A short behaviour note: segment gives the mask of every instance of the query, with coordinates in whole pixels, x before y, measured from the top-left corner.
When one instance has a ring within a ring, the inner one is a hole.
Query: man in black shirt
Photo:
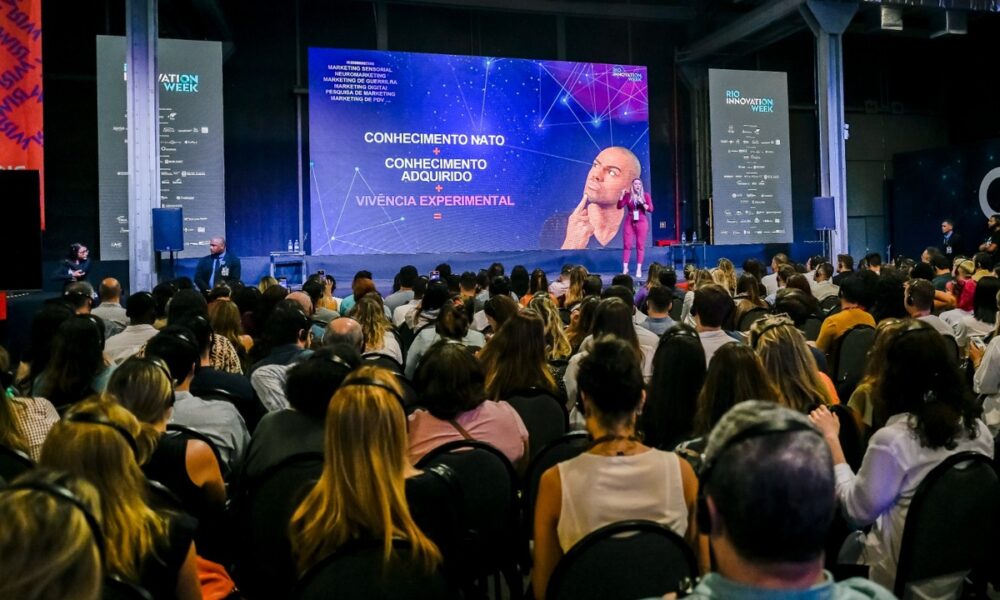
[[[988,218],[988,226],[989,236],[984,243],[979,246],[980,251],[990,253],[994,258],[994,262],[996,265],[996,260],[1000,255],[1000,215],[994,214]]]

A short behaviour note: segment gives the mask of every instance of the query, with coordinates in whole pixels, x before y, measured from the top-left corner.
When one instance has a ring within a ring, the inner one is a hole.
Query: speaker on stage
[[[4,234],[0,238],[0,255],[5,257],[3,268],[0,268],[0,289],[8,290],[17,289],[40,289],[42,285],[41,228],[39,174],[38,170],[0,170],[0,188],[3,192],[5,217],[13,226],[5,228]]]
[[[181,208],[152,208],[154,250],[158,252],[179,252],[184,250],[183,219]]]
[[[818,231],[836,230],[835,211],[834,197],[825,197],[822,196],[813,198],[813,219],[814,229]]]

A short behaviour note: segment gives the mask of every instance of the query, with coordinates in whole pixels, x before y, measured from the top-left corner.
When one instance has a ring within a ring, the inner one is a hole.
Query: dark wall
[[[265,255],[298,235],[298,147],[296,90],[306,91],[306,53],[309,46],[373,49],[377,46],[374,6],[366,2],[301,1],[278,4],[261,2],[218,3],[177,0],[160,3],[160,36],[166,38],[219,40],[223,42],[227,235],[234,250],[244,255]],[[46,171],[48,229],[43,240],[45,258],[60,258],[71,241],[98,246],[98,183],[96,130],[95,35],[124,35],[124,1],[104,0],[98,3],[47,3],[43,4],[46,107]],[[674,205],[673,108],[673,53],[684,32],[683,25],[569,18],[565,20],[565,60],[631,63],[649,66],[652,186],[661,207]],[[487,55],[558,60],[557,17],[389,4],[386,8],[388,50]],[[306,95],[300,96],[305,220],[309,219],[308,112]],[[654,228],[655,235],[673,237],[672,210],[665,229]]]

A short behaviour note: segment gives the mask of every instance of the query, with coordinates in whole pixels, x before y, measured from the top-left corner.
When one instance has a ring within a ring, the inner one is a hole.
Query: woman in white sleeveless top
[[[532,583],[536,599],[543,599],[550,576],[559,560],[579,540],[599,528],[619,521],[643,519],[661,523],[685,538],[698,555],[699,547],[694,515],[697,492],[697,478],[689,464],[673,453],[660,451],[643,445],[636,433],[636,421],[645,400],[640,362],[633,348],[624,341],[608,335],[595,341],[588,356],[581,361],[578,379],[579,393],[586,417],[586,426],[593,439],[587,452],[547,470],[541,478],[536,506],[534,526],[535,551]]]

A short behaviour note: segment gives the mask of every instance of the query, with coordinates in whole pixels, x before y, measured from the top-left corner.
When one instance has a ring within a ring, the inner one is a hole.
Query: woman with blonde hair
[[[796,328],[790,317],[784,314],[770,316],[755,322],[750,331],[750,346],[756,351],[765,369],[770,375],[777,388],[777,402],[794,410],[807,414],[818,406],[827,406],[840,403],[833,384],[828,376],[820,371],[802,333]]]
[[[357,302],[352,317],[361,325],[365,346],[363,354],[383,354],[391,357],[401,365],[405,364],[403,354],[399,344],[392,330],[392,324],[385,315],[383,304],[380,297],[376,294],[368,294]]]
[[[101,597],[103,538],[98,522],[99,508],[98,494],[94,487],[81,478],[42,469],[34,469],[16,479],[9,487],[0,489],[0,570],[0,598],[24,600],[96,600]]]
[[[156,599],[177,598],[181,600],[193,600],[202,598],[197,575],[195,548],[192,538],[193,526],[186,516],[156,512],[147,503],[147,482],[140,468],[153,451],[152,440],[143,435],[140,423],[126,408],[112,402],[93,397],[72,406],[62,420],[54,425],[42,449],[41,465],[65,471],[85,478],[97,489],[100,497],[101,524],[106,538],[105,566],[108,572],[140,585]]]
[[[547,296],[542,295],[534,297],[528,306],[542,317],[545,333],[546,359],[551,361],[567,360],[572,353],[572,348],[563,326],[562,320],[555,302]]]
[[[174,391],[167,364],[158,358],[144,357],[132,357],[119,366],[110,379],[107,390],[108,395],[130,411],[141,423],[140,438],[153,449],[148,460],[141,465],[142,472],[149,478],[164,485],[178,497],[186,511],[197,518],[202,529],[221,518],[226,500],[226,491],[219,463],[212,448],[204,442],[167,432],[167,424],[173,415]]]
[[[432,575],[442,565],[442,553],[422,529],[433,530],[433,525],[419,525],[414,515],[417,510],[426,515],[444,508],[424,492],[436,476],[418,471],[407,462],[407,434],[399,384],[390,372],[382,368],[365,366],[348,376],[330,401],[327,413],[323,473],[295,512],[290,522],[290,539],[299,575],[328,556],[350,545],[363,544],[380,548],[385,568],[395,565]]]
[[[262,294],[272,287],[279,285],[279,281],[274,277],[269,275],[265,275],[260,278],[259,283],[257,287]]]
[[[737,278],[734,265],[728,258],[719,258],[716,269],[713,272],[713,281],[727,290],[731,295],[735,295],[737,284]]]

